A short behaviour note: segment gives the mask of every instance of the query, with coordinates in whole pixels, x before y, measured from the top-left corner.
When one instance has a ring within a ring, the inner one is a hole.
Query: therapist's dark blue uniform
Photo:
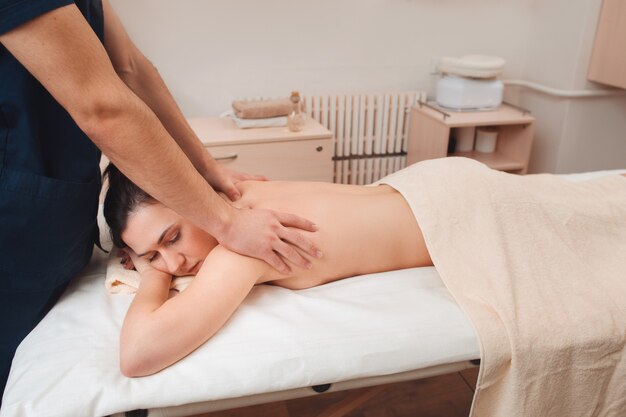
[[[47,313],[73,278],[88,263],[98,234],[96,222],[99,192],[101,185],[99,166],[100,152],[87,136],[81,131],[69,115],[28,71],[0,44],[0,393],[4,390],[14,352],[21,341]],[[98,37],[103,41],[103,17],[101,0],[0,0],[0,34],[5,33],[21,24],[56,8],[75,3]]]

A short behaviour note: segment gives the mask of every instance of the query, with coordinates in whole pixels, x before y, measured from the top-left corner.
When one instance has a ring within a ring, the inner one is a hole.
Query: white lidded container
[[[439,106],[453,110],[464,111],[491,110],[497,109],[502,102],[503,94],[503,84],[497,77],[501,72],[505,62],[502,58],[479,55],[467,55],[459,58],[443,57],[440,61],[438,67],[443,76],[438,80],[436,90],[436,101]]]
[[[449,75],[446,75],[437,82],[436,99],[437,103],[442,107],[454,110],[470,111],[473,110],[491,110],[496,109],[501,105],[503,96],[503,85],[501,81],[497,79],[472,79]]]

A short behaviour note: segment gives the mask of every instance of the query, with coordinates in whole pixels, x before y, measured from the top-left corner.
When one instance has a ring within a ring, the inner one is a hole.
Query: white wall
[[[503,56],[507,61],[504,78],[524,78],[562,88],[583,88],[587,63],[581,64],[591,46],[600,0],[324,0],[314,1],[292,0],[131,0],[110,0],[134,41],[159,70],[186,116],[216,115],[228,109],[233,98],[249,96],[286,96],[293,88],[308,94],[332,92],[423,90],[432,92],[435,78],[429,74],[432,59],[439,56],[479,53]],[[505,97],[531,109],[538,120],[536,145],[531,162],[532,171],[586,170],[626,165],[626,160],[614,151],[623,149],[625,139],[604,132],[624,131],[620,117],[614,115],[624,110],[624,100],[595,99],[574,104],[527,92],[510,90]],[[596,131],[598,124],[602,131],[593,142],[582,134]],[[609,109],[602,123],[595,123],[599,109]]]
[[[609,98],[559,99],[524,89],[520,91],[518,103],[524,107],[531,109],[537,120],[535,140],[531,157],[530,171],[565,173],[602,169],[626,167],[626,96]],[[522,75],[525,79],[558,88],[572,90],[602,88],[603,86],[587,81],[586,76],[602,0],[552,0],[548,1],[537,1],[531,8],[530,26],[526,38],[528,43]]]

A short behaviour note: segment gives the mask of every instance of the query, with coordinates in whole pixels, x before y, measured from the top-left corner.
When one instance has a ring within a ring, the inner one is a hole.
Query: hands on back
[[[237,210],[220,241],[226,247],[238,253],[263,260],[275,269],[284,274],[290,273],[290,269],[285,260],[289,261],[298,266],[309,269],[312,265],[296,248],[300,249],[306,253],[316,258],[320,258],[323,254],[312,242],[299,232],[288,227],[293,227],[312,232],[317,231],[317,226],[313,223],[296,215],[263,209],[244,209]]]
[[[229,249],[240,254],[260,259],[264,261],[283,274],[289,273],[290,269],[285,259],[302,268],[311,268],[311,263],[301,255],[297,248],[316,258],[320,258],[323,254],[312,242],[299,232],[289,228],[292,227],[311,232],[317,231],[317,226],[308,220],[292,214],[276,212],[271,210],[253,209],[236,209],[228,225],[225,226],[223,236],[216,236],[220,243]],[[246,180],[268,180],[262,176],[241,173],[224,168],[216,163],[210,173],[204,176],[216,191],[223,191],[233,202],[242,196],[234,184]]]

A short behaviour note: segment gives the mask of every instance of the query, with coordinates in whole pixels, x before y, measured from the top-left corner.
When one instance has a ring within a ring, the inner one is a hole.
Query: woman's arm
[[[152,269],[143,269],[140,286],[125,318],[122,330],[120,344],[120,365],[123,374],[130,377],[144,376],[155,373],[171,365],[189,354],[211,337],[220,329],[245,298],[251,289],[268,268],[267,264],[254,258],[243,256],[229,250],[222,246],[217,246],[209,254],[199,272],[187,289],[177,296],[168,300],[168,293],[171,279],[171,275]]]

